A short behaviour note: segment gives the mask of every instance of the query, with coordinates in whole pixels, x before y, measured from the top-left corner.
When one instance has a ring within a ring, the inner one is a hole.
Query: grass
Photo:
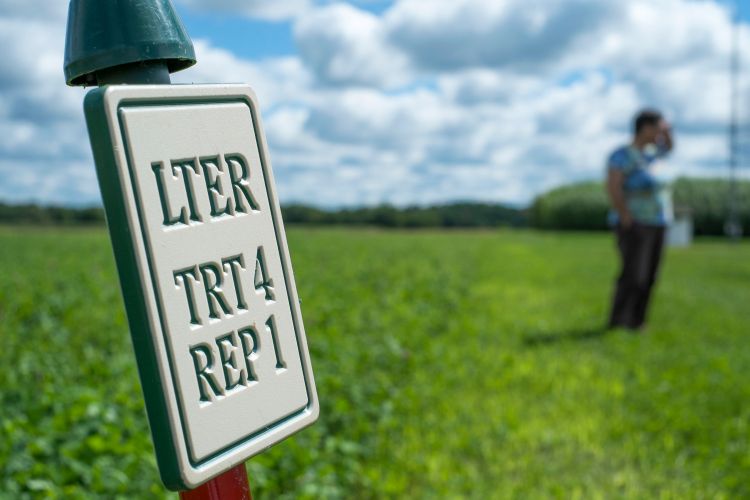
[[[247,463],[255,498],[506,498],[519,497],[638,498],[750,498],[750,398],[748,334],[750,330],[750,245],[704,240],[689,248],[669,251],[653,305],[649,331],[642,335],[602,331],[616,264],[613,243],[608,235],[519,232],[386,232],[370,230],[291,229],[289,239],[322,408],[320,422]],[[110,248],[105,231],[0,228],[0,430],[0,498],[158,497],[167,495],[159,483]]]

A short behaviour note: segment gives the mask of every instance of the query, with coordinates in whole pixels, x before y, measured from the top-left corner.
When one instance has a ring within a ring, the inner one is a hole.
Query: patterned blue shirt
[[[626,204],[634,220],[639,224],[662,226],[669,224],[672,219],[672,205],[669,185],[665,180],[658,177],[653,171],[653,163],[658,159],[666,155],[668,151],[652,146],[639,150],[633,145],[619,147],[609,156],[607,164],[608,170],[618,170],[624,173],[624,182],[623,186]],[[619,217],[615,210],[610,210],[609,220],[612,225],[617,225]]]

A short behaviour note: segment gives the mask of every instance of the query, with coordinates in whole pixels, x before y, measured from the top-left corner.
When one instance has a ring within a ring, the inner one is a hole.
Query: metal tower
[[[725,224],[725,233],[732,239],[739,239],[743,233],[738,206],[738,189],[739,145],[739,117],[738,113],[739,89],[738,81],[739,75],[739,28],[740,24],[739,7],[736,1],[733,6],[730,65],[730,113],[729,136],[729,166],[730,172],[728,202],[728,215]]]

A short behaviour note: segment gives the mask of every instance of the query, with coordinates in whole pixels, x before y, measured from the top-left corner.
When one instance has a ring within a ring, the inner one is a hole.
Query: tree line
[[[34,204],[12,204],[0,203],[0,223],[16,225],[102,225],[105,221],[104,210],[100,207],[85,207],[81,208],[60,206],[46,206]]]
[[[303,225],[355,225],[394,228],[431,228],[528,227],[557,230],[607,230],[608,199],[602,182],[583,182],[553,189],[535,198],[528,208],[518,208],[502,204],[465,202],[440,205],[399,207],[388,205],[355,208],[325,209],[303,204],[290,204],[281,207],[285,223]],[[678,213],[688,213],[693,219],[696,235],[722,235],[728,214],[730,194],[729,182],[722,179],[679,178],[673,185],[673,198]],[[0,203],[0,223],[23,225],[102,225],[105,221],[104,211],[99,207],[85,207],[43,206],[35,204],[16,205]],[[741,223],[746,230],[750,228],[750,181],[742,181],[737,184],[736,196]]]
[[[285,223],[290,224],[335,225],[365,225],[395,228],[452,227],[521,227],[527,224],[525,210],[499,204],[479,203],[453,203],[455,204],[437,205],[424,207],[414,206],[401,208],[390,205],[382,205],[371,207],[349,208],[334,210],[326,210],[298,204],[282,206],[282,212]]]
[[[301,204],[293,204],[282,206],[282,215],[286,224],[316,225],[358,225],[397,228],[444,227],[494,227],[507,226],[518,227],[526,225],[525,211],[499,204],[479,203],[455,203],[451,204],[422,207],[416,206],[401,208],[390,205],[382,205],[371,207],[332,209],[328,210]],[[105,215],[102,207],[92,207],[80,208],[57,206],[45,206],[33,204],[16,205],[0,203],[0,223],[15,225],[102,225],[105,221]]]
[[[607,217],[609,202],[602,182],[584,182],[554,189],[536,198],[528,210],[528,221],[530,226],[541,229],[578,230],[608,230]],[[687,215],[692,217],[695,233],[699,235],[722,235],[729,214],[730,192],[730,183],[724,179],[712,179],[680,178],[675,181],[672,187],[673,204],[677,215]],[[750,181],[741,181],[737,183],[735,196],[739,218],[746,231],[750,228]]]

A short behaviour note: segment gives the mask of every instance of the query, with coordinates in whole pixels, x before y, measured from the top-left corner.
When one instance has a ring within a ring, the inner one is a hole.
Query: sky
[[[602,178],[608,152],[629,140],[632,115],[645,105],[660,108],[674,125],[677,147],[664,169],[669,175],[726,176],[728,171],[729,69],[732,19],[731,1],[706,0],[349,0],[172,0],[195,45],[198,64],[171,77],[174,83],[249,83],[259,98],[281,203],[301,202],[328,208],[392,203],[399,206],[469,200],[524,205],[545,190],[570,182]],[[80,205],[101,203],[82,111],[83,89],[64,85],[63,56],[67,11],[65,0],[0,0],[0,202]],[[750,72],[750,5],[740,12],[740,66]],[[744,123],[750,115],[750,78],[740,80],[740,115]]]

